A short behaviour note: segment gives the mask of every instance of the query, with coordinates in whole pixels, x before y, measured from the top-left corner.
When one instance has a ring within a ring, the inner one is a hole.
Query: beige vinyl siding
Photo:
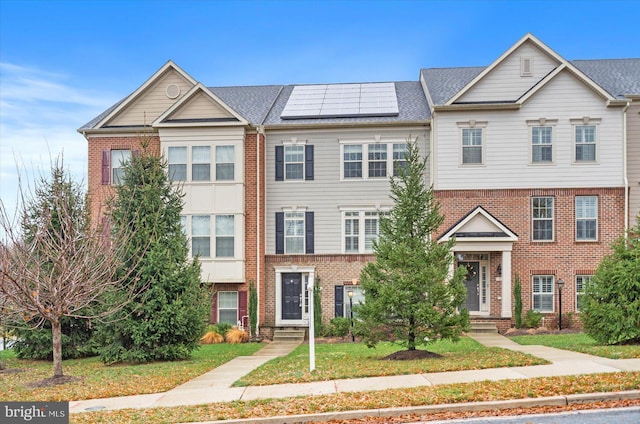
[[[189,100],[187,104],[183,105],[180,109],[172,114],[168,119],[186,119],[209,118],[232,118],[233,116],[224,108],[202,92],[199,92],[194,98]]]
[[[623,183],[623,141],[621,108],[607,107],[605,100],[575,78],[566,70],[557,76],[526,102],[519,111],[441,112],[437,115],[435,161],[437,179],[434,186],[439,189],[465,189],[472,188],[485,189],[503,188],[606,187],[620,187]],[[484,136],[485,156],[483,166],[460,166],[460,130],[458,123],[471,120],[486,121]],[[579,119],[586,116],[600,120],[597,130],[596,163],[574,163],[574,129],[570,120]],[[531,150],[530,129],[526,121],[540,119],[557,120],[553,128],[553,164],[530,164]]]
[[[245,264],[245,233],[244,210],[245,205],[244,190],[244,128],[222,127],[211,128],[201,127],[195,128],[159,129],[162,154],[166,157],[168,146],[187,146],[188,155],[192,146],[211,146],[211,181],[181,182],[182,190],[185,194],[182,215],[234,215],[234,228],[235,256],[231,258],[201,258],[203,282],[244,282]],[[215,147],[224,145],[234,145],[234,181],[215,182]],[[211,219],[211,225],[212,233],[210,237],[214,237],[215,219]]]
[[[627,135],[628,157],[628,180],[630,188],[630,197],[629,222],[632,227],[636,222],[636,218],[640,212],[640,99],[634,101],[627,111]]]
[[[472,102],[516,100],[535,85],[558,65],[556,61],[529,42],[524,44],[514,51],[469,90],[457,101],[464,102]],[[521,61],[523,57],[531,58],[532,76],[521,76]]]
[[[418,137],[423,154],[426,154],[429,132],[423,128],[404,128],[400,129],[320,131],[268,132],[266,147],[266,248],[267,254],[275,254],[275,213],[287,208],[295,207],[314,212],[314,245],[316,254],[331,254],[342,253],[342,212],[340,208],[371,208],[392,206],[389,196],[389,182],[387,178],[363,180],[351,180],[341,181],[341,152],[339,140],[345,139],[362,141],[367,140],[374,142],[376,136],[380,136],[380,142],[405,142],[408,136]],[[300,144],[303,141],[314,146],[314,181],[275,181],[275,145],[282,145],[283,140],[291,140],[294,136]]]
[[[183,95],[194,86],[175,70],[170,69],[147,88],[143,93],[116,116],[105,125],[110,126],[128,126],[141,125],[145,123],[149,125],[179,99]],[[174,84],[180,87],[180,95],[174,99],[170,99],[166,94],[166,87],[172,84]]]

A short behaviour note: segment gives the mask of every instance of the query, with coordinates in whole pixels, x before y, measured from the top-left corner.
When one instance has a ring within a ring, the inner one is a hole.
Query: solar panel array
[[[281,115],[281,119],[325,118],[340,117],[391,116],[397,116],[399,112],[395,87],[395,83],[362,83],[360,84],[349,84],[313,85],[295,86]]]

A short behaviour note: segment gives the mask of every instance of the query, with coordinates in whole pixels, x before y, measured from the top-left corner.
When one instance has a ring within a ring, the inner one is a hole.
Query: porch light
[[[559,307],[559,314],[558,323],[559,331],[563,330],[562,329],[562,289],[564,285],[564,281],[560,278],[557,282],[558,289]]]

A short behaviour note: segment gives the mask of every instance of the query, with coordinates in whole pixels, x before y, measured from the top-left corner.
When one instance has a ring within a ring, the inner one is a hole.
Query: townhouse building
[[[640,59],[568,61],[529,33],[487,67],[422,69],[418,80],[381,83],[206,87],[170,60],[135,91],[78,130],[87,137],[89,153],[89,185],[95,220],[101,219],[104,203],[121,175],[121,163],[142,147],[167,158],[169,175],[185,193],[183,225],[189,237],[191,253],[202,261],[202,280],[212,288],[212,321],[247,322],[247,287],[253,282],[258,289],[260,334],[269,338],[277,328],[306,327],[309,321],[309,281],[319,285],[324,320],[350,314],[347,292],[356,304],[365,298],[358,285],[359,272],[373,258],[372,241],[378,236],[380,214],[391,208],[388,179],[402,166],[407,139],[416,140],[428,163],[425,181],[433,187],[446,221],[434,237],[444,241],[455,236],[455,265],[468,268],[466,306],[474,320],[493,321],[502,331],[512,326],[512,284],[516,276],[522,281],[524,310],[537,309],[552,321],[558,311],[558,280],[564,281],[563,312],[579,312],[581,291],[614,240],[633,222],[640,208]]]

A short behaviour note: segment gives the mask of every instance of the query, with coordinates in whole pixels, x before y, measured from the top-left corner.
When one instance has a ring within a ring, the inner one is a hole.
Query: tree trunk
[[[53,346],[53,354],[54,374],[54,378],[63,377],[62,362],[62,337],[61,322],[59,319],[51,322],[52,326]]]
[[[412,315],[409,319],[409,323],[408,342],[408,350],[412,351],[417,349],[416,348],[416,344],[415,339],[416,339],[415,330],[415,320],[413,316]]]

